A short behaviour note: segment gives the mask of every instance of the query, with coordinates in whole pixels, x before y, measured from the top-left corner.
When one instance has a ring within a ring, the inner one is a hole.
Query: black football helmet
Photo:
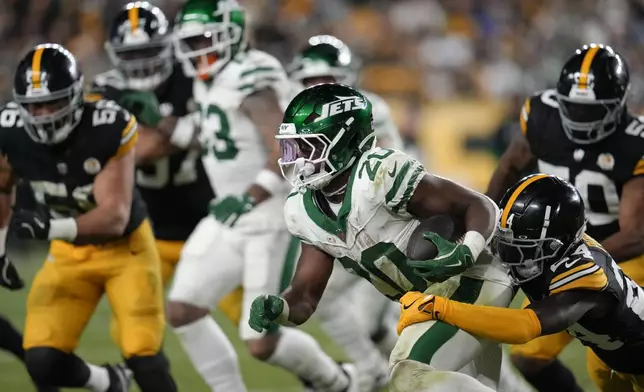
[[[358,71],[358,65],[349,48],[339,39],[333,36],[327,35],[320,35],[309,38],[307,45],[301,50],[288,67],[288,73],[291,80],[301,83],[306,86],[305,79],[333,78],[327,82],[339,83],[351,86],[356,83]]]
[[[55,144],[65,140],[80,121],[83,109],[83,76],[75,58],[69,51],[60,45],[48,43],[39,45],[29,51],[19,64],[15,74],[13,92],[14,99],[19,105],[19,111],[27,132],[34,141],[46,144]]]
[[[545,174],[535,174],[524,178],[507,191],[501,202],[502,212],[498,228],[495,234],[495,246],[502,263],[509,267],[512,275],[518,284],[537,278],[544,270],[544,263],[552,264],[569,254],[582,239],[586,225],[584,204],[580,194],[574,186],[561,178]]]
[[[623,57],[616,52],[609,46],[598,44],[590,44],[578,49],[572,57],[564,65],[557,84],[557,97],[563,128],[569,139],[578,144],[590,144],[601,140],[614,133],[623,117],[622,115],[626,109],[625,101],[630,84],[630,79],[628,67]]]
[[[112,21],[109,32],[109,39],[105,44],[106,51],[113,65],[127,80],[129,88],[135,90],[153,91],[171,75],[173,68],[173,52],[168,20],[161,10],[147,2],[129,2],[116,16]]]

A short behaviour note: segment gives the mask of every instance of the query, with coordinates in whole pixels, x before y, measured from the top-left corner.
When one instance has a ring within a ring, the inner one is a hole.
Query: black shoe
[[[110,385],[107,392],[125,392],[129,391],[132,376],[132,372],[123,364],[116,364],[114,365],[106,364],[101,366],[106,368],[108,372],[110,381]]]

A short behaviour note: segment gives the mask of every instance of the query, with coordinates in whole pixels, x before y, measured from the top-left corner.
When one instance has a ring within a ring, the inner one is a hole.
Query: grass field
[[[237,336],[236,330],[230,322],[216,314],[218,320],[238,349],[239,358],[248,388],[255,392],[293,392],[302,390],[297,380],[282,370],[260,363],[249,356]],[[115,362],[120,360],[119,354],[110,340],[108,329],[110,315],[106,301],[102,301],[86,329],[77,352],[84,359],[96,363]],[[171,362],[173,374],[181,392],[208,392],[208,389],[194,370],[172,333],[168,330],[165,346],[166,352]],[[0,351],[0,392],[31,392],[33,388],[24,369],[20,363],[7,353]],[[25,303],[28,289],[13,293],[0,289],[0,313],[7,316],[22,331],[25,315]],[[575,341],[563,354],[564,361],[573,368],[578,379],[585,391],[596,391],[587,376],[585,370],[585,362],[582,347]],[[24,279],[30,283],[44,256],[44,250],[37,246],[21,256],[22,252],[13,252],[16,263]],[[336,346],[311,322],[303,327],[318,339],[328,353],[337,359],[343,359],[344,355],[341,349]],[[519,299],[515,299],[515,304],[520,304]],[[139,390],[134,386],[133,391]]]

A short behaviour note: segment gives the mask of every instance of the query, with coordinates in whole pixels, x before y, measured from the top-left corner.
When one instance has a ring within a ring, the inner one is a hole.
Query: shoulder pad
[[[557,110],[558,112],[559,105],[556,99],[556,91],[552,89],[539,91],[526,98],[520,112],[520,124],[523,135],[527,135],[529,128],[529,122],[530,118],[534,118],[540,116],[544,111]]]
[[[4,105],[0,107],[0,128],[6,129],[13,128],[23,128],[24,124],[20,116],[19,109],[19,104],[13,101],[9,101]]]
[[[237,73],[238,82],[237,89],[247,94],[258,91],[277,83],[289,83],[285,72],[280,62],[275,58],[267,53],[256,50],[250,50],[240,58]],[[290,83],[288,88],[290,89]]]
[[[608,285],[608,279],[602,267],[596,263],[590,249],[587,244],[583,241],[572,254],[551,265],[552,279],[550,280],[548,289],[550,295],[574,289],[581,289],[597,291],[603,290]]]
[[[412,216],[406,211],[407,205],[418,185],[426,173],[425,169],[422,164],[410,156],[398,150],[384,149],[377,147],[363,154],[358,162],[352,185],[352,200],[359,196],[359,203],[382,204],[393,213],[405,217]]]

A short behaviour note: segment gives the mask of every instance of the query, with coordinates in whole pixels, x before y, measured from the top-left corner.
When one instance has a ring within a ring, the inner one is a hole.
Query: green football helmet
[[[375,136],[373,128],[372,106],[369,100],[359,92],[349,86],[337,84],[318,84],[302,91],[292,100],[286,110],[277,136],[281,149],[281,157],[278,162],[285,178],[297,189],[307,188],[317,190],[324,188],[333,179],[356,163],[363,152],[367,151],[375,146]]]
[[[246,25],[246,17],[244,11],[236,0],[188,0],[177,15],[173,32],[176,57],[182,62],[185,73],[189,76],[197,76],[203,79],[209,79],[218,72],[239,53],[247,49]]]
[[[317,84],[316,81],[341,83],[347,85],[354,85],[357,79],[358,65],[349,48],[340,40],[334,36],[326,35],[320,35],[309,38],[308,43],[304,49],[297,55],[288,68],[289,77],[293,80],[302,84],[303,86],[312,85],[311,82]],[[332,80],[324,80],[330,78]],[[307,83],[307,79],[311,81]]]

